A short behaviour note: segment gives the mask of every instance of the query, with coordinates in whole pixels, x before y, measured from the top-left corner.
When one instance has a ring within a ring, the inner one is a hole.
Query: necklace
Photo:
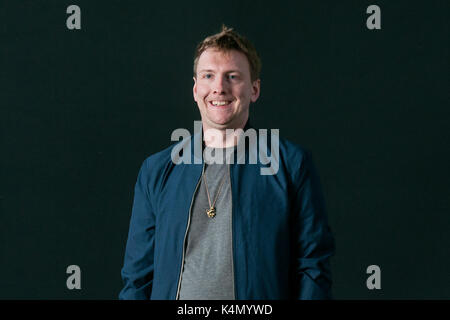
[[[207,217],[211,218],[215,217],[216,213],[216,211],[215,204],[217,200],[226,177],[226,175],[225,173],[223,177],[215,198],[212,204],[211,201],[207,183],[205,175],[205,171],[203,171],[203,179],[204,181],[207,194],[209,205],[210,209],[206,210]],[[229,174],[229,165],[227,165],[227,168]]]

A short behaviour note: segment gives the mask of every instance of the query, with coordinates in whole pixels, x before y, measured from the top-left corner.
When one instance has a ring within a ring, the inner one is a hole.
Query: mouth
[[[229,107],[231,106],[232,100],[210,100],[212,101],[208,101],[208,105],[212,107],[220,108],[224,108]]]

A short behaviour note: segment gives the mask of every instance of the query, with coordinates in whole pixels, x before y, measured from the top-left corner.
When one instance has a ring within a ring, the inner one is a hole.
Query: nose
[[[217,77],[214,79],[213,86],[213,90],[214,94],[226,94],[226,86],[227,88],[226,80],[222,77]]]

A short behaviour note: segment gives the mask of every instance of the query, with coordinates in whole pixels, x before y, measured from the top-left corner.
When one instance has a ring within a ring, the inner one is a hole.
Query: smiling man
[[[253,57],[256,70],[252,74],[249,60],[243,52],[235,50],[231,50],[225,51],[213,46],[209,46],[207,41],[203,46],[198,49],[198,53],[194,63],[194,85],[193,90],[194,98],[198,105],[201,114],[204,131],[206,135],[206,140],[213,140],[213,136],[208,137],[208,132],[215,132],[209,129],[216,129],[225,133],[225,129],[235,129],[244,128],[249,116],[249,107],[251,102],[255,102],[258,99],[260,91],[260,79],[256,78],[259,72],[260,64],[256,55]],[[234,143],[233,139],[225,139],[221,141],[211,141],[211,145],[219,147],[228,146]]]
[[[331,276],[329,259],[334,253],[334,240],[328,224],[320,183],[312,162],[310,152],[293,143],[281,138],[276,148],[279,153],[279,169],[272,175],[259,174],[263,163],[249,164],[249,153],[254,152],[256,141],[247,146],[244,133],[252,129],[249,123],[250,106],[259,98],[261,62],[254,47],[248,40],[224,26],[221,32],[206,38],[197,47],[194,59],[194,78],[193,95],[200,112],[203,132],[187,141],[201,140],[204,157],[200,164],[175,164],[171,156],[176,144],[147,158],[142,165],[137,181],[122,274],[124,286],[119,295],[119,299],[220,299],[224,300],[243,299],[327,299],[331,297]],[[248,152],[243,157],[236,160],[234,151],[243,145]],[[209,161],[207,155],[220,154],[221,161]]]

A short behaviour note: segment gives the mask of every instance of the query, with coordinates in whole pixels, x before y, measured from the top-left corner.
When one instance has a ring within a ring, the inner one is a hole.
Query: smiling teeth
[[[228,104],[228,102],[226,101],[212,101],[212,104],[216,106],[220,106]]]

